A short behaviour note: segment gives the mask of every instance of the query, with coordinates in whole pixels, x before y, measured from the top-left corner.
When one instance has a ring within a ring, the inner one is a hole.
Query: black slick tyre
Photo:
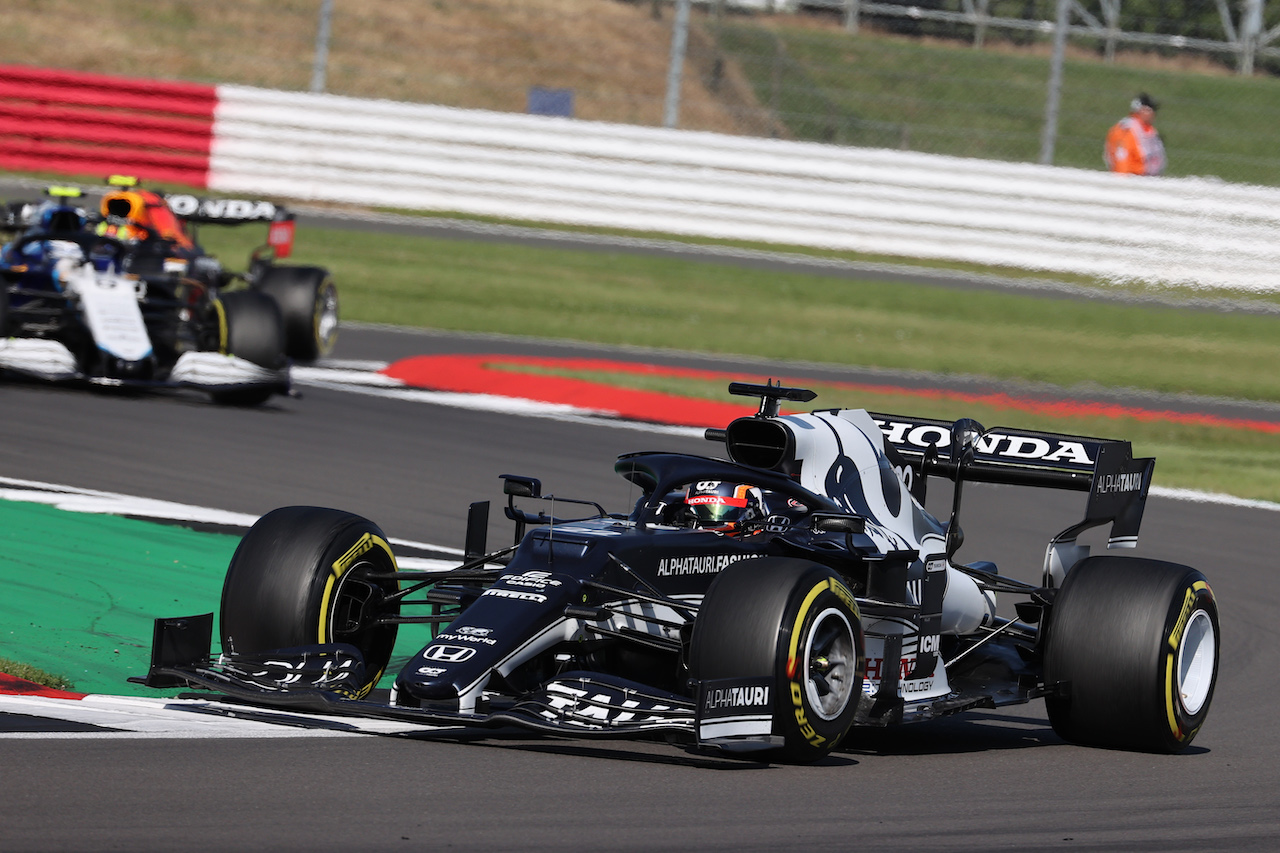
[[[393,596],[399,589],[396,579],[383,577],[395,571],[395,559],[383,531],[365,518],[337,510],[313,507],[284,507],[264,515],[245,535],[231,560],[224,583],[220,615],[220,635],[224,652],[253,654],[304,645],[344,643],[358,647],[364,660],[367,681],[356,691],[362,696],[374,687],[387,667],[395,643],[397,625],[378,623],[379,617],[398,615],[399,607]]]
[[[270,370],[281,370],[287,363],[283,325],[278,307],[270,297],[253,291],[237,291],[220,295],[217,305],[221,315],[220,349],[223,353],[239,357]],[[212,395],[215,402],[229,405],[248,406],[259,405],[277,391],[271,387],[249,387],[242,389],[217,392]]]
[[[773,736],[781,741],[776,748],[752,755],[783,762],[813,762],[833,750],[851,727],[862,693],[865,670],[865,648],[859,612],[850,591],[837,573],[827,567],[797,559],[767,557],[734,563],[719,574],[708,590],[693,629],[689,662],[694,678],[702,680],[772,677],[776,686],[773,692]]]
[[[221,346],[225,353],[245,359],[267,369],[279,369],[286,364],[284,331],[279,309],[271,298],[253,291],[239,291],[221,295],[219,300],[223,314],[224,332]]]
[[[278,304],[284,323],[287,355],[295,360],[311,361],[329,354],[333,349],[338,333],[338,297],[336,287],[328,270],[316,267],[274,266],[267,269],[258,283],[256,289],[272,298]]]
[[[1077,744],[1156,752],[1176,753],[1189,746],[1206,719],[1214,691],[1218,666],[1219,620],[1215,599],[1202,573],[1178,564],[1140,558],[1090,557],[1073,566],[1054,600],[1047,627],[1045,658],[1046,703],[1049,719],[1057,735]]]

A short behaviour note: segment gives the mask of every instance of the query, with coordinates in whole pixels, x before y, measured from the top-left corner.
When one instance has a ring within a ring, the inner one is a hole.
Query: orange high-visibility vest
[[[1146,126],[1132,116],[1123,119],[1111,128],[1107,136],[1104,151],[1104,160],[1112,172],[1148,175],[1158,175],[1163,173],[1166,164],[1165,151],[1159,135],[1154,126]]]

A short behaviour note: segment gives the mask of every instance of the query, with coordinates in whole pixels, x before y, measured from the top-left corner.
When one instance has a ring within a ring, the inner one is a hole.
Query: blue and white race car
[[[313,358],[327,350],[336,331],[336,294],[326,272],[315,268],[273,266],[268,258],[259,259],[249,286],[229,288],[232,277],[190,237],[186,222],[162,195],[131,186],[108,193],[103,200],[104,215],[89,214],[79,204],[84,191],[70,187],[50,187],[46,201],[10,203],[0,227],[15,233],[0,249],[0,370],[49,381],[79,381],[108,385],[189,387],[207,391],[219,402],[254,405],[290,389],[289,356]],[[202,214],[200,199],[174,197],[194,221],[213,221]]]

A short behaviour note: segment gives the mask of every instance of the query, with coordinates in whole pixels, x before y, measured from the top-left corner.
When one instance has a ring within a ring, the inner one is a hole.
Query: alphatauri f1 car
[[[143,682],[155,687],[198,686],[253,705],[459,726],[510,726],[583,738],[659,734],[694,747],[791,763],[817,760],[836,748],[852,727],[894,725],[1044,698],[1053,729],[1066,741],[1164,753],[1186,749],[1206,719],[1216,681],[1219,627],[1215,598],[1201,573],[1189,567],[1137,557],[1095,556],[1076,537],[1087,528],[1110,525],[1109,547],[1134,546],[1156,460],[1134,457],[1128,442],[846,410],[780,415],[780,401],[809,402],[816,395],[804,389],[733,383],[731,392],[761,398],[760,410],[706,436],[725,445],[728,459],[651,451],[623,455],[614,467],[640,494],[630,512],[611,514],[595,503],[547,496],[536,478],[504,474],[505,513],[516,525],[514,545],[487,552],[488,502],[471,504],[465,562],[443,574],[399,570],[387,538],[372,521],[334,509],[289,506],[264,515],[243,538],[227,570],[221,601],[219,655],[210,655],[214,614],[156,620],[152,667]],[[962,486],[973,481],[1075,490],[1087,493],[1085,515],[1050,539],[1039,584],[1003,577],[992,563],[959,561]],[[375,690],[391,658],[398,624],[433,622],[439,631],[397,674],[389,691]],[[938,520],[923,508],[926,484],[938,476],[954,481],[950,518]],[[997,615],[996,594],[1015,596],[1016,619]]]

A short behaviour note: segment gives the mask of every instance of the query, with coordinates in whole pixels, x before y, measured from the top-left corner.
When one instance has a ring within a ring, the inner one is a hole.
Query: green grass
[[[916,41],[865,33],[853,38],[840,31],[782,25],[769,29],[747,23],[723,27],[719,46],[744,69],[760,101],[774,108],[797,138],[1009,161],[1039,161],[1050,65],[1047,55],[997,49],[976,50],[962,43]],[[1102,141],[1109,126],[1125,114],[1130,97],[1142,90],[1156,95],[1163,105],[1157,121],[1169,153],[1168,175],[1216,176],[1228,181],[1280,185],[1280,159],[1274,147],[1274,129],[1280,118],[1280,80],[1269,76],[1241,77],[1208,66],[1198,71],[1175,70],[1171,64],[1151,60],[1146,68],[1131,56],[1111,65],[1078,50],[1065,62],[1054,164],[1101,171]]]
[[[74,683],[62,676],[50,674],[33,666],[17,662],[0,656],[0,672],[49,688],[69,691],[74,689]]]
[[[295,250],[298,261],[330,266],[340,286],[345,319],[462,331],[489,332],[783,359],[1047,382],[1066,387],[1083,384],[1280,402],[1280,375],[1258,366],[1275,363],[1280,354],[1276,320],[1272,317],[1021,295],[749,269],[732,265],[597,251],[578,251],[442,239],[397,237],[323,229],[301,229]],[[244,253],[223,242],[235,236],[208,230],[204,241],[213,250],[222,242],[229,264]]]

